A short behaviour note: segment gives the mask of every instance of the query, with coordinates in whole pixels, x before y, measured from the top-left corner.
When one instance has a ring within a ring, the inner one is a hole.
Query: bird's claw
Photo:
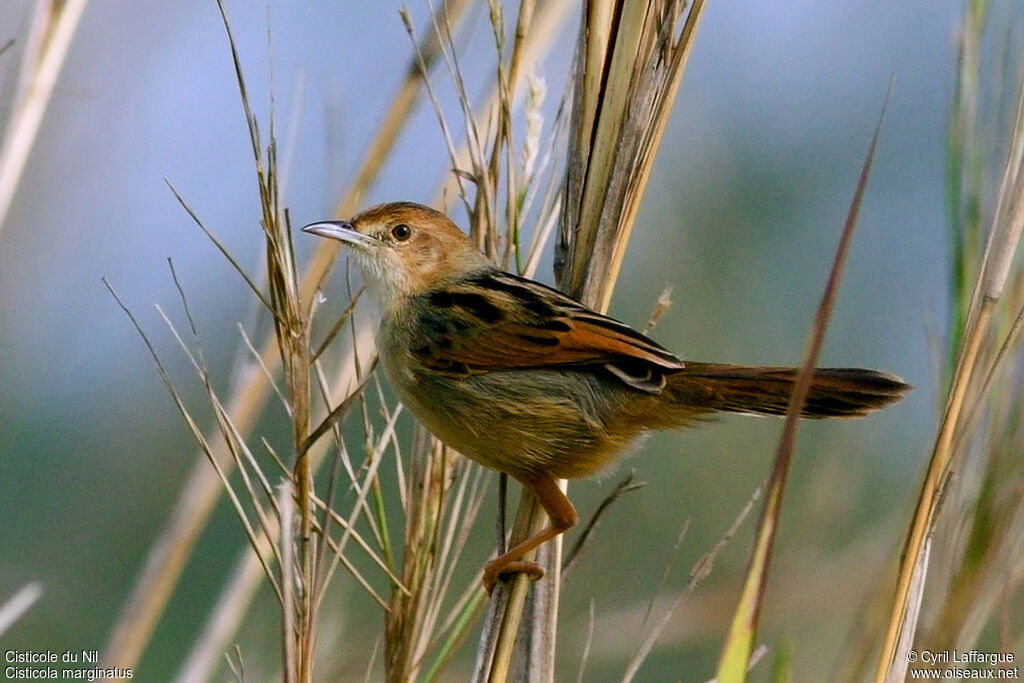
[[[544,573],[540,566],[535,562],[519,560],[508,562],[491,562],[485,568],[483,574],[483,584],[489,596],[492,592],[496,583],[504,577],[515,574],[526,574],[531,581],[535,581],[543,577]]]

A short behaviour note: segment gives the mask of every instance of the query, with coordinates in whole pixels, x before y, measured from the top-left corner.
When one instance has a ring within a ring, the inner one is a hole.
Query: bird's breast
[[[416,340],[396,330],[383,327],[378,343],[383,369],[400,400],[428,430],[452,448],[490,468],[517,476],[540,470],[553,476],[570,478],[591,475],[631,442],[640,431],[609,430],[605,417],[612,411],[624,386],[602,370],[570,369],[516,369],[457,376],[428,368],[410,351]]]

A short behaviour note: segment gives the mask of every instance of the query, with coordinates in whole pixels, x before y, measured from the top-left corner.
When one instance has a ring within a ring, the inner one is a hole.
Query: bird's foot
[[[544,576],[544,572],[537,563],[523,560],[503,561],[501,557],[485,565],[483,576],[483,581],[486,591],[490,596],[496,583],[504,577],[516,574],[526,574],[531,581],[536,581]]]

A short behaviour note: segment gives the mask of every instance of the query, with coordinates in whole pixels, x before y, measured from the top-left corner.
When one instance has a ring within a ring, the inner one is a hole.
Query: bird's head
[[[364,280],[381,305],[386,309],[410,297],[431,291],[448,282],[489,267],[489,263],[466,236],[442,212],[414,203],[403,202],[381,204],[362,211],[348,221],[325,221],[303,226],[303,231],[344,242],[353,248],[364,274]]]

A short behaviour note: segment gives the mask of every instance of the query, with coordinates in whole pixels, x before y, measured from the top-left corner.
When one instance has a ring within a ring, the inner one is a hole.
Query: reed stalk
[[[576,48],[576,62],[563,209],[555,257],[557,282],[568,294],[601,311],[606,311],[633,223],[703,11],[703,1],[694,2],[684,15],[685,3],[669,1],[622,3],[595,1],[585,3]],[[551,542],[542,564],[547,590],[528,592],[528,579],[519,575],[508,588],[496,588],[488,613],[474,671],[474,681],[505,681],[514,670],[516,680],[553,681],[554,675],[561,553],[561,537]],[[539,530],[545,520],[533,496],[522,496],[509,544],[514,544]],[[517,631],[522,642],[517,663],[512,664]],[[529,620],[522,621],[522,612],[529,602]]]
[[[999,617],[998,597],[1020,587],[1020,573],[1010,570],[1020,558],[1019,534],[1024,513],[1019,477],[1006,475],[1021,466],[1020,334],[1024,317],[1024,274],[1019,253],[1024,220],[1024,84],[1019,76],[1010,79],[1009,93],[1001,89],[999,79],[983,74],[983,52],[989,45],[989,2],[966,1],[949,151],[949,197],[952,243],[950,306],[954,313],[949,333],[951,378],[936,436],[901,557],[888,621],[874,673],[875,682],[904,680],[910,651],[918,642],[931,649],[973,649],[985,623]],[[983,170],[988,163],[986,135],[994,130],[1003,153],[998,187],[989,187]],[[1004,105],[1013,102],[1009,131],[999,126]],[[993,205],[985,230],[982,206]],[[1005,63],[1020,64],[1020,49]],[[930,603],[932,610],[923,614],[921,605]]]
[[[211,512],[223,491],[221,481],[211,469],[204,454],[199,454],[166,525],[159,536],[103,650],[104,666],[134,667],[146,647]],[[429,31],[421,49],[422,61],[411,60],[404,79],[356,174],[356,179],[338,203],[338,215],[349,215],[374,182],[408,119],[421,88],[420,64],[430,67],[437,59],[438,45]],[[225,402],[227,415],[241,434],[249,434],[266,408],[272,385],[271,378],[280,366],[280,355],[276,339],[272,335],[260,344],[256,364],[266,372],[254,372],[251,366],[237,368],[231,395]],[[310,302],[336,258],[337,246],[326,240],[319,245],[299,284],[299,301]],[[450,21],[457,22],[464,16],[467,0],[449,0],[437,7]],[[211,458],[230,470],[232,466],[227,447],[221,441],[213,441]],[[250,592],[257,582],[249,581]]]
[[[10,116],[3,131],[3,138],[0,144],[0,232],[3,227],[55,87],[88,0],[36,0],[32,9],[32,15],[21,53],[21,62],[15,94],[11,106]],[[0,52],[6,51],[12,44],[7,44]]]

